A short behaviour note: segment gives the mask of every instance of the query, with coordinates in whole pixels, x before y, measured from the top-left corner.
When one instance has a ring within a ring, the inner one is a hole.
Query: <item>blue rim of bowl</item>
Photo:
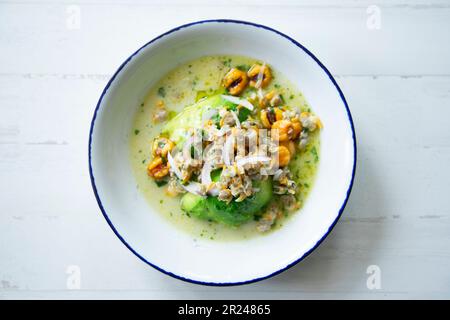
[[[136,51],[124,61],[111,78],[104,89],[96,106],[91,123],[89,137],[89,170],[92,187],[99,207],[105,219],[113,231],[126,247],[140,259],[149,265],[161,272],[177,279],[191,283],[212,286],[229,286],[249,284],[273,277],[289,269],[304,259],[321,244],[332,230],[341,216],[348,201],[352,188],[355,176],[357,157],[356,136],[352,117],[346,100],[342,91],[328,69],[307,49],[301,44],[292,38],[285,34],[272,28],[256,23],[238,20],[226,19],[212,19],[193,22],[179,26],[168,31],[151,40]],[[118,232],[109,218],[103,206],[96,187],[91,162],[91,147],[93,130],[98,110],[105,94],[118,74],[132,58],[147,46],[164,37],[177,31],[193,26],[207,23],[230,23],[247,25],[267,30],[285,38],[301,49],[315,61],[327,75],[337,90],[345,106],[352,131],[354,156],[351,181],[346,194],[346,197],[339,211],[337,216],[327,231],[316,244],[299,258],[283,268],[265,276],[245,281],[235,282],[206,282],[189,279],[167,271],[148,261],[132,248]]]

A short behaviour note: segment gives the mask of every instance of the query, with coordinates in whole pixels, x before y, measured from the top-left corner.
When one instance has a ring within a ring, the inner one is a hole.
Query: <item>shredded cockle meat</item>
[[[299,191],[303,186],[298,180],[298,173],[293,174],[290,164],[298,153],[310,151],[307,147],[313,137],[313,132],[322,127],[321,120],[310,112],[299,112],[300,108],[291,108],[285,105],[284,92],[276,89],[267,90],[267,85],[273,77],[269,67],[263,63],[254,65],[247,71],[232,70],[224,78],[231,77],[224,82],[228,94],[217,94],[221,99],[220,105],[207,105],[202,115],[201,124],[195,121],[195,128],[177,128],[181,137],[176,144],[166,136],[156,141],[157,149],[153,154],[155,158],[147,169],[150,176],[156,179],[165,178],[167,183],[167,194],[174,196],[185,193],[191,193],[204,198],[216,197],[220,201],[228,205],[232,202],[240,203],[265,190],[259,187],[264,182],[269,185],[270,195],[273,199],[259,208],[257,230],[264,233],[272,228],[277,218],[285,212],[296,210],[299,206]],[[152,117],[156,121],[166,121],[168,112],[161,103]],[[241,94],[247,85],[245,81],[250,81],[251,91],[244,98]]]

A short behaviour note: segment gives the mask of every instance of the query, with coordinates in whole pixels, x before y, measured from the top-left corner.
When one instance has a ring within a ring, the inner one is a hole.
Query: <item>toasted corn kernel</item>
[[[164,177],[169,173],[169,166],[164,164],[161,157],[155,157],[152,162],[150,162],[147,168],[147,171],[148,175],[156,179],[160,179]]]
[[[275,116],[276,120],[278,121],[283,119],[283,110],[279,108],[274,108]]]
[[[261,111],[260,118],[262,123],[264,127],[269,128],[273,125],[273,123],[279,120],[283,120],[283,111],[279,108],[266,108]]]
[[[293,118],[291,120],[293,127],[294,133],[292,137],[292,139],[297,139],[300,134],[302,130],[302,125],[298,118]]]
[[[280,120],[273,123],[272,128],[272,137],[276,140],[277,140],[281,142],[291,139],[294,133],[294,129],[291,121],[287,120]]]
[[[283,167],[288,165],[290,161],[291,157],[291,154],[287,147],[280,145],[278,148],[278,154],[279,166]]]
[[[295,154],[296,153],[296,149],[295,144],[293,141],[290,140],[288,141],[283,142],[279,145],[286,147],[289,151],[291,155],[291,156]]]
[[[260,118],[262,123],[265,128],[271,128],[271,123],[269,119],[269,111],[266,109],[265,109],[261,111],[261,113]]]
[[[238,69],[234,68],[232,68],[225,76],[223,80],[223,86],[228,89],[229,93],[232,95],[239,95],[246,87],[248,83],[248,78],[246,73]]]
[[[274,107],[278,106],[282,104],[282,100],[280,95],[274,90],[273,90],[268,93],[261,99],[260,99],[259,103],[261,107],[265,107],[270,106]]]
[[[166,157],[168,152],[172,150],[175,145],[170,139],[163,137],[158,137],[154,139],[152,147],[152,154],[154,157],[158,157],[158,156],[162,157]]]
[[[250,86],[257,88],[264,87],[265,87],[271,82],[272,76],[270,68],[266,65],[262,66],[258,64],[254,64],[247,73],[247,74],[250,79]],[[262,73],[262,80],[261,78],[258,82],[259,74]]]

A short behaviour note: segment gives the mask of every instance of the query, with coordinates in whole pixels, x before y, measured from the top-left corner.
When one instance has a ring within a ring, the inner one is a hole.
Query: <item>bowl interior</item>
[[[283,269],[295,262],[311,250],[327,233],[336,220],[347,198],[352,179],[355,157],[353,132],[348,112],[337,88],[328,74],[311,56],[289,39],[267,29],[253,25],[231,22],[209,22],[190,25],[162,36],[144,47],[124,63],[105,90],[94,118],[91,136],[91,171],[99,202],[107,218],[120,238],[140,257],[160,269],[181,278],[199,282],[216,284],[245,282],[266,277]],[[198,57],[213,54],[229,54],[249,56],[266,61],[296,84],[324,125],[321,135],[321,157],[315,183],[302,209],[279,230],[265,236],[237,242],[218,242],[195,238],[177,229],[151,208],[137,189],[129,160],[129,136],[135,111],[151,86],[165,74],[179,64]]]

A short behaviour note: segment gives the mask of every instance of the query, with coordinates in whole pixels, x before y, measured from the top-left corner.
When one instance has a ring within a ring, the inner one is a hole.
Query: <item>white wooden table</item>
[[[161,299],[186,298],[293,298],[450,298],[450,1],[440,0],[359,1],[355,0],[264,1],[260,0],[223,1],[191,0],[162,0],[149,2],[138,0],[55,1],[0,1],[0,298],[138,298]],[[354,118],[358,141],[358,162],[356,180],[350,200],[341,219],[325,242],[303,262],[278,276],[259,283],[237,287],[207,287],[185,283],[162,274],[140,261],[118,240],[101,215],[91,189],[87,161],[88,130],[95,105],[105,84],[118,65],[132,52],[150,39],[180,24],[210,18],[233,18],[265,24],[292,36],[309,48],[333,73],[346,96]]]

